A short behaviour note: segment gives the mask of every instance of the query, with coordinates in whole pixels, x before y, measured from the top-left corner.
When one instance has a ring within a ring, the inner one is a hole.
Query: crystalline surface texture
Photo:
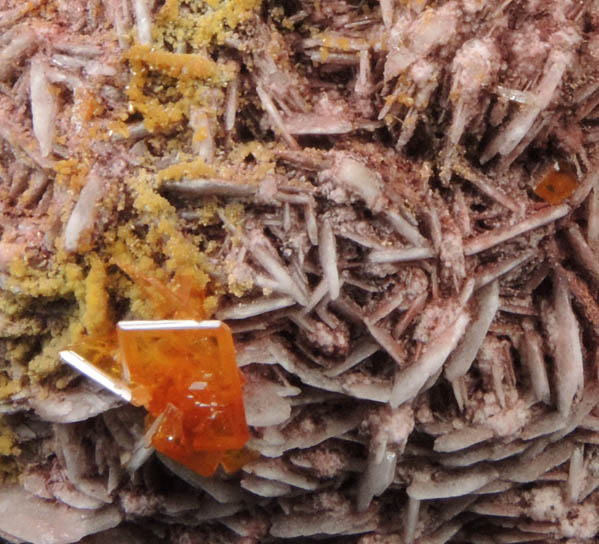
[[[158,450],[204,475],[214,472],[225,450],[242,449],[248,438],[241,389],[241,382],[235,359],[235,354],[231,334],[227,326],[219,322],[171,321],[121,323],[118,330],[119,342],[130,376],[135,403],[145,405],[153,419],[162,418],[151,441]]]

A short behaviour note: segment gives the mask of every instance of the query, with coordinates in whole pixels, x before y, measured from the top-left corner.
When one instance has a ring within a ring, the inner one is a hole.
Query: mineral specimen
[[[156,422],[156,430],[152,437],[152,444],[160,451],[199,473],[208,476],[213,474],[226,450],[243,449],[249,437],[245,419],[240,380],[231,333],[226,325],[217,321],[133,321],[118,323],[119,344],[132,388],[132,402],[145,406]]]
[[[325,539],[335,542],[386,543],[594,542],[599,532],[599,132],[599,5],[596,1],[477,0],[0,0],[0,413],[0,531],[9,541],[217,543]],[[209,319],[224,319],[231,328],[244,381],[243,397],[254,460],[244,450],[221,461],[236,472],[205,477],[148,447],[143,410],[129,405],[59,362],[58,351],[91,339],[107,339],[120,320]]]

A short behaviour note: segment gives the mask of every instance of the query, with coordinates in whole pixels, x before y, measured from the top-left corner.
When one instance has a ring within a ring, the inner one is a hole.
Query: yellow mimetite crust
[[[188,161],[183,161],[170,166],[158,172],[157,176],[159,183],[168,180],[178,181],[184,178],[193,178],[212,177],[216,175],[216,172],[214,168],[206,164],[202,158]]]
[[[15,435],[11,428],[5,423],[4,418],[0,416],[0,485],[6,483],[13,482],[16,480],[15,469],[15,463],[11,456],[20,454],[19,448],[15,446]]]
[[[153,31],[153,39],[162,46],[167,45],[175,46],[183,42],[191,44],[199,48],[205,47],[213,43],[222,44],[230,33],[240,24],[250,19],[261,5],[262,0],[192,0],[186,3],[186,9],[182,10],[180,0],[167,0],[158,14]]]
[[[144,117],[145,127],[152,132],[168,129],[190,115],[190,108],[194,106],[209,106],[210,100],[209,88],[222,87],[235,76],[235,65],[230,62],[217,62],[206,56],[205,48],[215,43],[220,44],[242,23],[248,20],[260,6],[262,0],[211,0],[186,2],[184,10],[179,0],[168,0],[157,15],[153,31],[154,42],[153,46],[136,44],[125,53],[124,57],[129,63],[132,75],[127,91],[132,109],[141,113]],[[193,52],[175,53],[170,51],[187,50],[191,47]]]
[[[132,108],[143,115],[146,128],[152,132],[167,128],[187,117],[192,106],[203,104],[207,87],[222,86],[234,76],[234,68],[229,64],[218,64],[201,54],[179,54],[153,49],[148,46],[134,45],[125,56],[129,63],[132,75],[128,88],[128,95]],[[159,77],[164,76],[175,80],[173,85],[170,80]],[[155,72],[159,73],[158,77],[149,77]],[[151,95],[147,94],[148,87],[153,91]],[[164,101],[170,98],[175,100]]]
[[[136,44],[128,50],[124,57],[132,63],[144,62],[149,69],[159,71],[175,78],[193,78],[223,82],[228,80],[227,71],[224,66],[218,64],[204,55],[198,54],[193,54],[173,53],[155,49],[147,45],[142,45]]]
[[[6,456],[14,453],[18,453],[18,448],[14,447],[15,438],[14,433],[10,427],[4,423],[4,419],[0,417],[0,456]]]

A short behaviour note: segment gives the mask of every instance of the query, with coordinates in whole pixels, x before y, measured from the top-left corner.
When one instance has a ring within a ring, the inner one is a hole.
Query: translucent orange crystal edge
[[[233,371],[229,373],[228,385],[233,388],[236,395],[232,406],[237,423],[238,441],[234,449],[219,449],[205,450],[188,446],[184,449],[171,447],[168,438],[169,422],[164,419],[158,426],[152,438],[152,443],[157,450],[204,476],[211,476],[221,464],[226,471],[230,473],[240,469],[244,465],[258,457],[257,453],[244,447],[250,436],[246,421],[242,393],[243,376],[237,368],[235,351],[231,331],[226,324],[220,323],[215,335],[218,345],[219,357],[221,361],[228,361]],[[118,327],[117,332],[101,338],[91,337],[84,337],[81,342],[72,347],[75,352],[79,353],[98,368],[118,379],[129,378],[130,366],[125,355],[125,350],[118,338]],[[134,380],[129,382],[132,394],[132,404],[148,408],[152,401],[152,387]],[[149,425],[159,417],[160,413],[149,413]]]
[[[233,472],[256,457],[252,452],[243,448],[249,438],[242,396],[242,377],[237,367],[231,331],[225,323],[216,322],[218,326],[212,329],[184,329],[180,331],[169,331],[171,338],[177,333],[190,341],[212,337],[216,339],[220,384],[208,383],[207,392],[215,401],[215,412],[208,417],[218,424],[219,417],[235,434],[226,438],[227,445],[233,448],[218,449],[218,438],[212,437],[212,442],[207,442],[194,433],[194,426],[209,422],[198,420],[201,410],[194,411],[189,405],[191,383],[205,380],[206,376],[201,367],[182,384],[178,382],[176,398],[156,399],[156,395],[165,392],[164,382],[168,382],[166,388],[172,395],[173,383],[177,383],[177,367],[172,368],[173,376],[165,375],[163,383],[143,383],[143,368],[137,368],[153,361],[135,361],[136,352],[126,338],[127,334],[119,328],[119,342],[121,353],[131,374],[132,382],[133,402],[149,409],[152,418],[163,417],[152,438],[152,443],[157,450],[204,476],[212,475],[221,463],[226,472]],[[187,368],[179,367],[179,374],[189,375],[190,368],[203,354],[196,354],[187,361]],[[141,331],[137,335],[156,338],[157,331]],[[212,361],[203,365],[209,368],[216,362]],[[154,357],[161,357],[160,352],[156,352]],[[161,359],[158,365],[165,363]],[[156,382],[161,381],[154,376]]]

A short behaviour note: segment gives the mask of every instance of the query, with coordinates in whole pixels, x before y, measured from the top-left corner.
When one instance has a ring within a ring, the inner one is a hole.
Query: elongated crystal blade
[[[64,363],[68,364],[97,383],[101,385],[126,401],[131,402],[132,396],[130,388],[123,382],[111,376],[97,367],[75,352],[71,350],[64,350],[59,353],[60,358]]]

